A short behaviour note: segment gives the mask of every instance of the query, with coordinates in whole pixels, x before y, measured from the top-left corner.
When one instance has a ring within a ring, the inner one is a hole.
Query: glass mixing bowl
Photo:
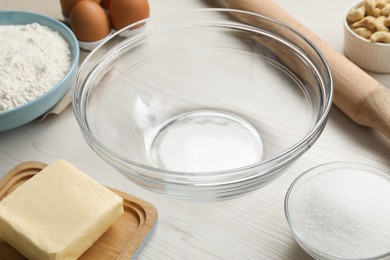
[[[115,34],[89,54],[79,70],[74,90],[73,103],[76,118],[88,143],[97,154],[129,177],[136,183],[148,189],[171,197],[192,200],[217,200],[235,197],[259,188],[274,179],[311,147],[320,135],[327,121],[327,116],[332,104],[333,84],[328,66],[318,49],[304,37],[292,29],[278,22],[253,13],[227,9],[204,9],[200,10],[188,10],[156,16],[129,26]]]

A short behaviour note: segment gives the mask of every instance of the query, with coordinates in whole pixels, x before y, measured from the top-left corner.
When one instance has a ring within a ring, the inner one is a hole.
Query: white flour
[[[62,79],[69,69],[71,64],[71,52],[69,46],[63,37],[57,32],[47,27],[34,23],[25,25],[6,25],[0,26],[0,111],[8,110],[33,100],[40,96],[49,90]]]

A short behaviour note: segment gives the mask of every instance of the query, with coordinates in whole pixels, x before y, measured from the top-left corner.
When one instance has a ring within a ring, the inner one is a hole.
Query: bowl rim
[[[277,162],[285,157],[290,156],[296,151],[300,154],[305,144],[317,139],[325,126],[332,104],[334,92],[334,87],[330,68],[324,56],[318,48],[304,35],[295,29],[281,22],[256,13],[236,9],[222,8],[197,8],[193,9],[179,10],[167,12],[146,18],[121,29],[113,34],[105,41],[92,51],[84,61],[78,71],[76,78],[78,79],[82,70],[93,56],[106,42],[126,31],[136,29],[141,25],[151,21],[178,14],[207,12],[234,13],[243,14],[256,17],[270,22],[280,27],[288,30],[303,40],[307,45],[311,47],[314,52],[318,57],[326,71],[326,78],[329,82],[329,93],[321,91],[324,96],[321,100],[329,98],[321,104],[322,109],[320,112],[321,117],[317,117],[317,121],[311,128],[304,137],[287,149],[267,160],[258,162],[250,165],[232,169],[198,173],[200,172],[187,172],[166,170],[143,164],[128,159],[114,152],[102,144],[94,136],[89,129],[88,123],[84,121],[83,117],[84,109],[76,106],[80,97],[76,96],[84,86],[78,87],[76,82],[73,93],[73,108],[75,115],[77,121],[84,134],[89,138],[88,143],[93,142],[94,146],[98,146],[100,150],[112,157],[113,156],[123,164],[130,164],[138,168],[153,172],[150,174],[164,174],[164,176],[183,177],[191,178],[192,177],[205,176],[209,177],[214,176],[224,176],[234,175],[238,172],[243,172],[268,165],[265,168],[261,169],[259,174],[264,175],[269,174],[268,170],[276,165],[283,165],[288,164],[295,159],[296,155],[284,164]],[[140,39],[142,39],[153,32],[140,31],[139,33],[133,36],[131,42],[133,43]],[[178,181],[177,179],[173,182],[181,184],[188,184],[195,185],[190,181]],[[244,176],[247,178],[254,178],[253,173]],[[95,64],[94,68],[99,66]],[[168,182],[168,179],[164,181]]]
[[[284,211],[285,217],[289,227],[298,243],[306,252],[312,256],[326,259],[343,260],[379,260],[384,258],[390,256],[390,250],[380,255],[374,256],[367,258],[348,258],[340,257],[327,253],[321,251],[312,246],[311,244],[306,242],[304,238],[297,229],[294,225],[289,210],[289,205],[290,197],[294,190],[294,189],[304,177],[309,176],[314,177],[324,173],[326,169],[338,169],[342,168],[355,169],[364,169],[374,174],[382,176],[386,178],[390,181],[390,175],[383,171],[375,167],[365,163],[349,161],[332,161],[334,162],[329,162],[318,165],[311,168],[298,175],[290,185],[286,193],[284,201]],[[320,173],[319,170],[323,170]]]
[[[28,108],[28,107],[40,102],[52,93],[56,91],[71,75],[73,73],[77,70],[79,61],[80,54],[79,45],[77,40],[74,34],[68,26],[67,26],[61,21],[43,14],[32,12],[27,11],[11,10],[0,10],[0,17],[4,14],[18,14],[30,17],[38,17],[45,20],[49,22],[57,25],[63,29],[68,35],[76,48],[72,48],[71,44],[66,40],[62,33],[52,27],[52,26],[44,24],[52,30],[58,32],[62,36],[69,46],[71,53],[71,62],[70,66],[68,70],[61,80],[59,81],[47,91],[41,95],[34,99],[28,102],[6,110],[0,112],[0,117],[15,113],[16,112]],[[28,23],[17,22],[17,23],[8,24],[0,23],[0,25],[23,25]],[[71,87],[69,84],[69,90]],[[39,22],[36,23],[40,24]]]

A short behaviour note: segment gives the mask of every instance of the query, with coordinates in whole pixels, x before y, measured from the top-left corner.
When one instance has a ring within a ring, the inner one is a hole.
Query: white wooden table
[[[34,160],[49,163],[58,158],[64,158],[97,180],[104,184],[139,197],[155,205],[159,213],[158,224],[153,235],[139,255],[139,259],[306,259],[311,259],[294,240],[286,222],[283,210],[284,197],[291,182],[302,172],[314,166],[331,161],[352,161],[366,163],[390,173],[390,142],[379,133],[371,129],[357,125],[335,107],[331,111],[329,121],[322,135],[310,150],[293,165],[284,175],[265,187],[241,198],[215,203],[193,203],[168,199],[138,187],[102,160],[92,151],[84,140],[74,117],[70,106],[59,116],[51,116],[42,122],[33,122],[19,128],[0,133],[0,177],[4,176],[13,166],[24,161]],[[303,24],[325,40],[338,51],[343,52],[343,32],[342,21],[345,11],[355,0],[315,0],[307,1],[285,0],[274,0],[282,7]],[[28,10],[49,15],[61,19],[59,0],[1,0],[0,9]],[[150,0],[151,15],[173,10],[206,7],[214,1],[190,0]],[[390,86],[390,75],[372,75],[386,86]]]

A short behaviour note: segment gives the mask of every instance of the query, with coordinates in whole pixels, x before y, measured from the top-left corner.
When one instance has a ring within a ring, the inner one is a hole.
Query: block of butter
[[[34,260],[57,259],[77,259],[107,230],[123,212],[123,198],[113,192],[88,176],[64,160],[57,160],[18,187],[0,202],[0,236],[27,258]]]

